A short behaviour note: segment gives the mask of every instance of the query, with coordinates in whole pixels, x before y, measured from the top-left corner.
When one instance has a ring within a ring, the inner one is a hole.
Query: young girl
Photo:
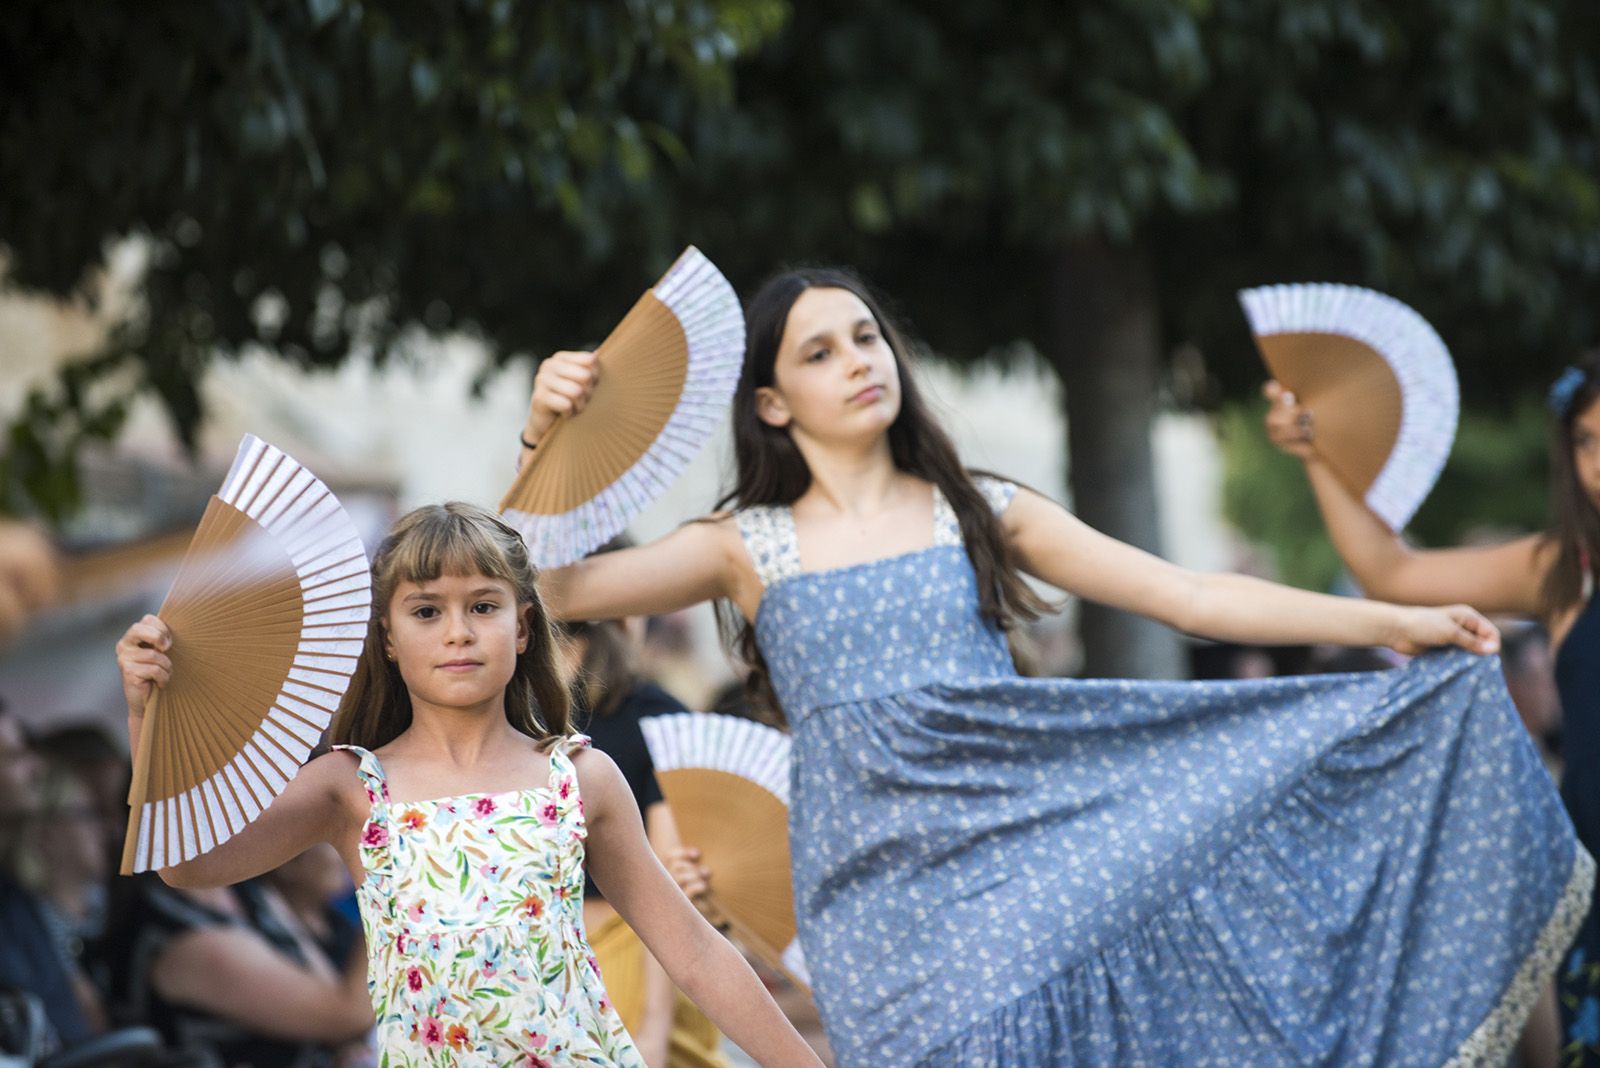
[[[1022,572],[1081,596],[1148,615],[1185,631],[1231,641],[1386,644],[1408,655],[1439,645],[1493,653],[1499,636],[1472,608],[1409,608],[1314,595],[1239,576],[1194,574],[1096,533],[1041,495],[964,469],[918,395],[902,344],[859,281],[842,271],[797,271],[774,278],[749,304],[747,358],[732,410],[737,472],[732,511],[686,525],[652,545],[587,559],[543,578],[552,613],[582,619],[663,612],[709,598],[728,598],[744,619],[739,647],[774,688],[795,737],[790,832],[801,940],[830,1043],[841,1065],[1429,1065],[1495,1054],[1585,903],[1592,870],[1510,708],[1493,659],[1439,653],[1392,673],[1207,684],[1019,678],[1005,647],[1004,621],[1034,609]],[[539,369],[523,440],[533,449],[557,415],[582,408],[596,377],[592,354],[556,353]]]
[[[1553,416],[1552,485],[1555,521],[1551,529],[1498,545],[1424,551],[1412,550],[1333,475],[1317,451],[1314,414],[1274,381],[1264,387],[1272,405],[1266,420],[1269,436],[1282,450],[1301,458],[1337,551],[1369,596],[1425,604],[1464,600],[1484,612],[1533,618],[1544,626],[1556,651],[1555,673],[1561,699],[1563,766],[1561,794],[1581,841],[1592,853],[1600,843],[1600,599],[1590,595],[1600,570],[1600,354],[1594,354],[1562,375],[1548,397]],[[1600,916],[1592,910],[1570,955],[1557,973],[1564,1067],[1600,1064]]]
[[[467,504],[422,507],[401,519],[373,556],[373,616],[367,642],[333,732],[341,750],[310,761],[256,822],[206,855],[160,873],[173,886],[216,886],[268,871],[320,841],[336,845],[357,883],[369,951],[368,977],[384,1065],[641,1066],[642,1061],[607,1000],[585,939],[581,908],[585,864],[616,909],[685,990],[732,1039],[764,1065],[818,1065],[738,953],[697,914],[650,851],[629,789],[613,763],[568,729],[568,698],[557,668],[554,640],[521,539],[487,512]],[[149,688],[169,680],[172,635],[157,617],[145,616],[117,645],[135,748]]]

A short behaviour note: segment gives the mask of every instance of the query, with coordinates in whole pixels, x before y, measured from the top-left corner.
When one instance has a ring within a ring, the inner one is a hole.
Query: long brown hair
[[[900,411],[886,433],[895,468],[929,481],[939,488],[957,516],[967,554],[976,573],[981,614],[1003,629],[1015,618],[1035,619],[1050,606],[1027,586],[1018,569],[996,516],[951,442],[930,412],[912,373],[912,351],[867,284],[853,272],[843,268],[804,268],[781,272],[762,285],[746,307],[747,337],[745,359],[732,404],[735,468],[735,485],[716,508],[794,503],[809,487],[813,476],[787,429],[769,425],[757,415],[756,390],[775,385],[775,362],[791,309],[806,289],[835,288],[851,292],[866,305],[894,356],[901,398]],[[717,608],[723,631],[735,654],[751,668],[748,685],[758,706],[779,707],[751,624],[721,601]]]
[[[1574,459],[1574,423],[1600,396],[1600,350],[1591,350],[1574,367],[1580,376],[1572,390],[1559,398],[1552,435],[1551,460],[1552,527],[1545,535],[1545,543],[1554,547],[1555,559],[1543,579],[1540,591],[1540,613],[1548,623],[1583,600],[1586,581],[1600,582],[1600,515],[1581,482]]]
[[[505,715],[511,726],[540,742],[570,733],[570,699],[561,679],[550,621],[536,590],[537,573],[529,561],[523,538],[488,511],[467,503],[452,502],[418,508],[399,519],[372,558],[372,612],[362,654],[331,731],[333,741],[375,750],[396,738],[412,724],[412,705],[397,664],[387,660],[384,649],[384,627],[390,603],[400,582],[429,582],[442,576],[479,575],[508,582],[514,591],[518,610],[526,613],[529,635],[527,647],[518,657],[505,696]]]

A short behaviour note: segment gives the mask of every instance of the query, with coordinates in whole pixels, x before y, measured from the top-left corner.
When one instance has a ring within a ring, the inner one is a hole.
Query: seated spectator
[[[11,866],[21,852],[29,822],[36,813],[40,760],[27,746],[20,724],[0,702],[0,858],[6,862],[0,871],[0,983],[20,988],[40,999],[59,1042],[73,1044],[93,1036],[93,1029],[74,990],[72,978],[58,951],[40,898],[12,877]]]
[[[166,886],[153,873],[118,881],[107,938],[98,949],[113,980],[113,1011],[120,1024],[143,1023],[160,1030],[167,1046],[183,1051],[199,1064],[256,1068],[323,1068],[337,1063],[339,1046],[360,1039],[374,1024],[365,981],[365,959],[340,972],[306,932],[283,897],[263,879],[211,890],[181,890]]]

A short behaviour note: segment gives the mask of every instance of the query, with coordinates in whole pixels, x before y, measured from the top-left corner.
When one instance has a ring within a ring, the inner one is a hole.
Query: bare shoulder
[[[632,804],[632,793],[621,771],[609,755],[591,746],[586,746],[569,753],[578,782],[580,796],[585,798],[585,814],[591,820],[603,815],[619,797],[626,796],[628,803]]]
[[[364,814],[368,806],[365,788],[357,774],[361,759],[357,753],[347,750],[333,750],[315,758],[303,766],[296,777],[296,782],[302,782],[307,790],[337,803],[340,809],[347,814]]]

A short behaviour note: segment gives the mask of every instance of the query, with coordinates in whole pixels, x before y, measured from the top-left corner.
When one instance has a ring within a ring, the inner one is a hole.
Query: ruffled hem
[[[1445,1068],[1497,1068],[1505,1063],[1541,991],[1575,937],[1591,906],[1596,872],[1595,860],[1580,845],[1577,849],[1571,878],[1532,950],[1498,1003],[1474,1030]]]

